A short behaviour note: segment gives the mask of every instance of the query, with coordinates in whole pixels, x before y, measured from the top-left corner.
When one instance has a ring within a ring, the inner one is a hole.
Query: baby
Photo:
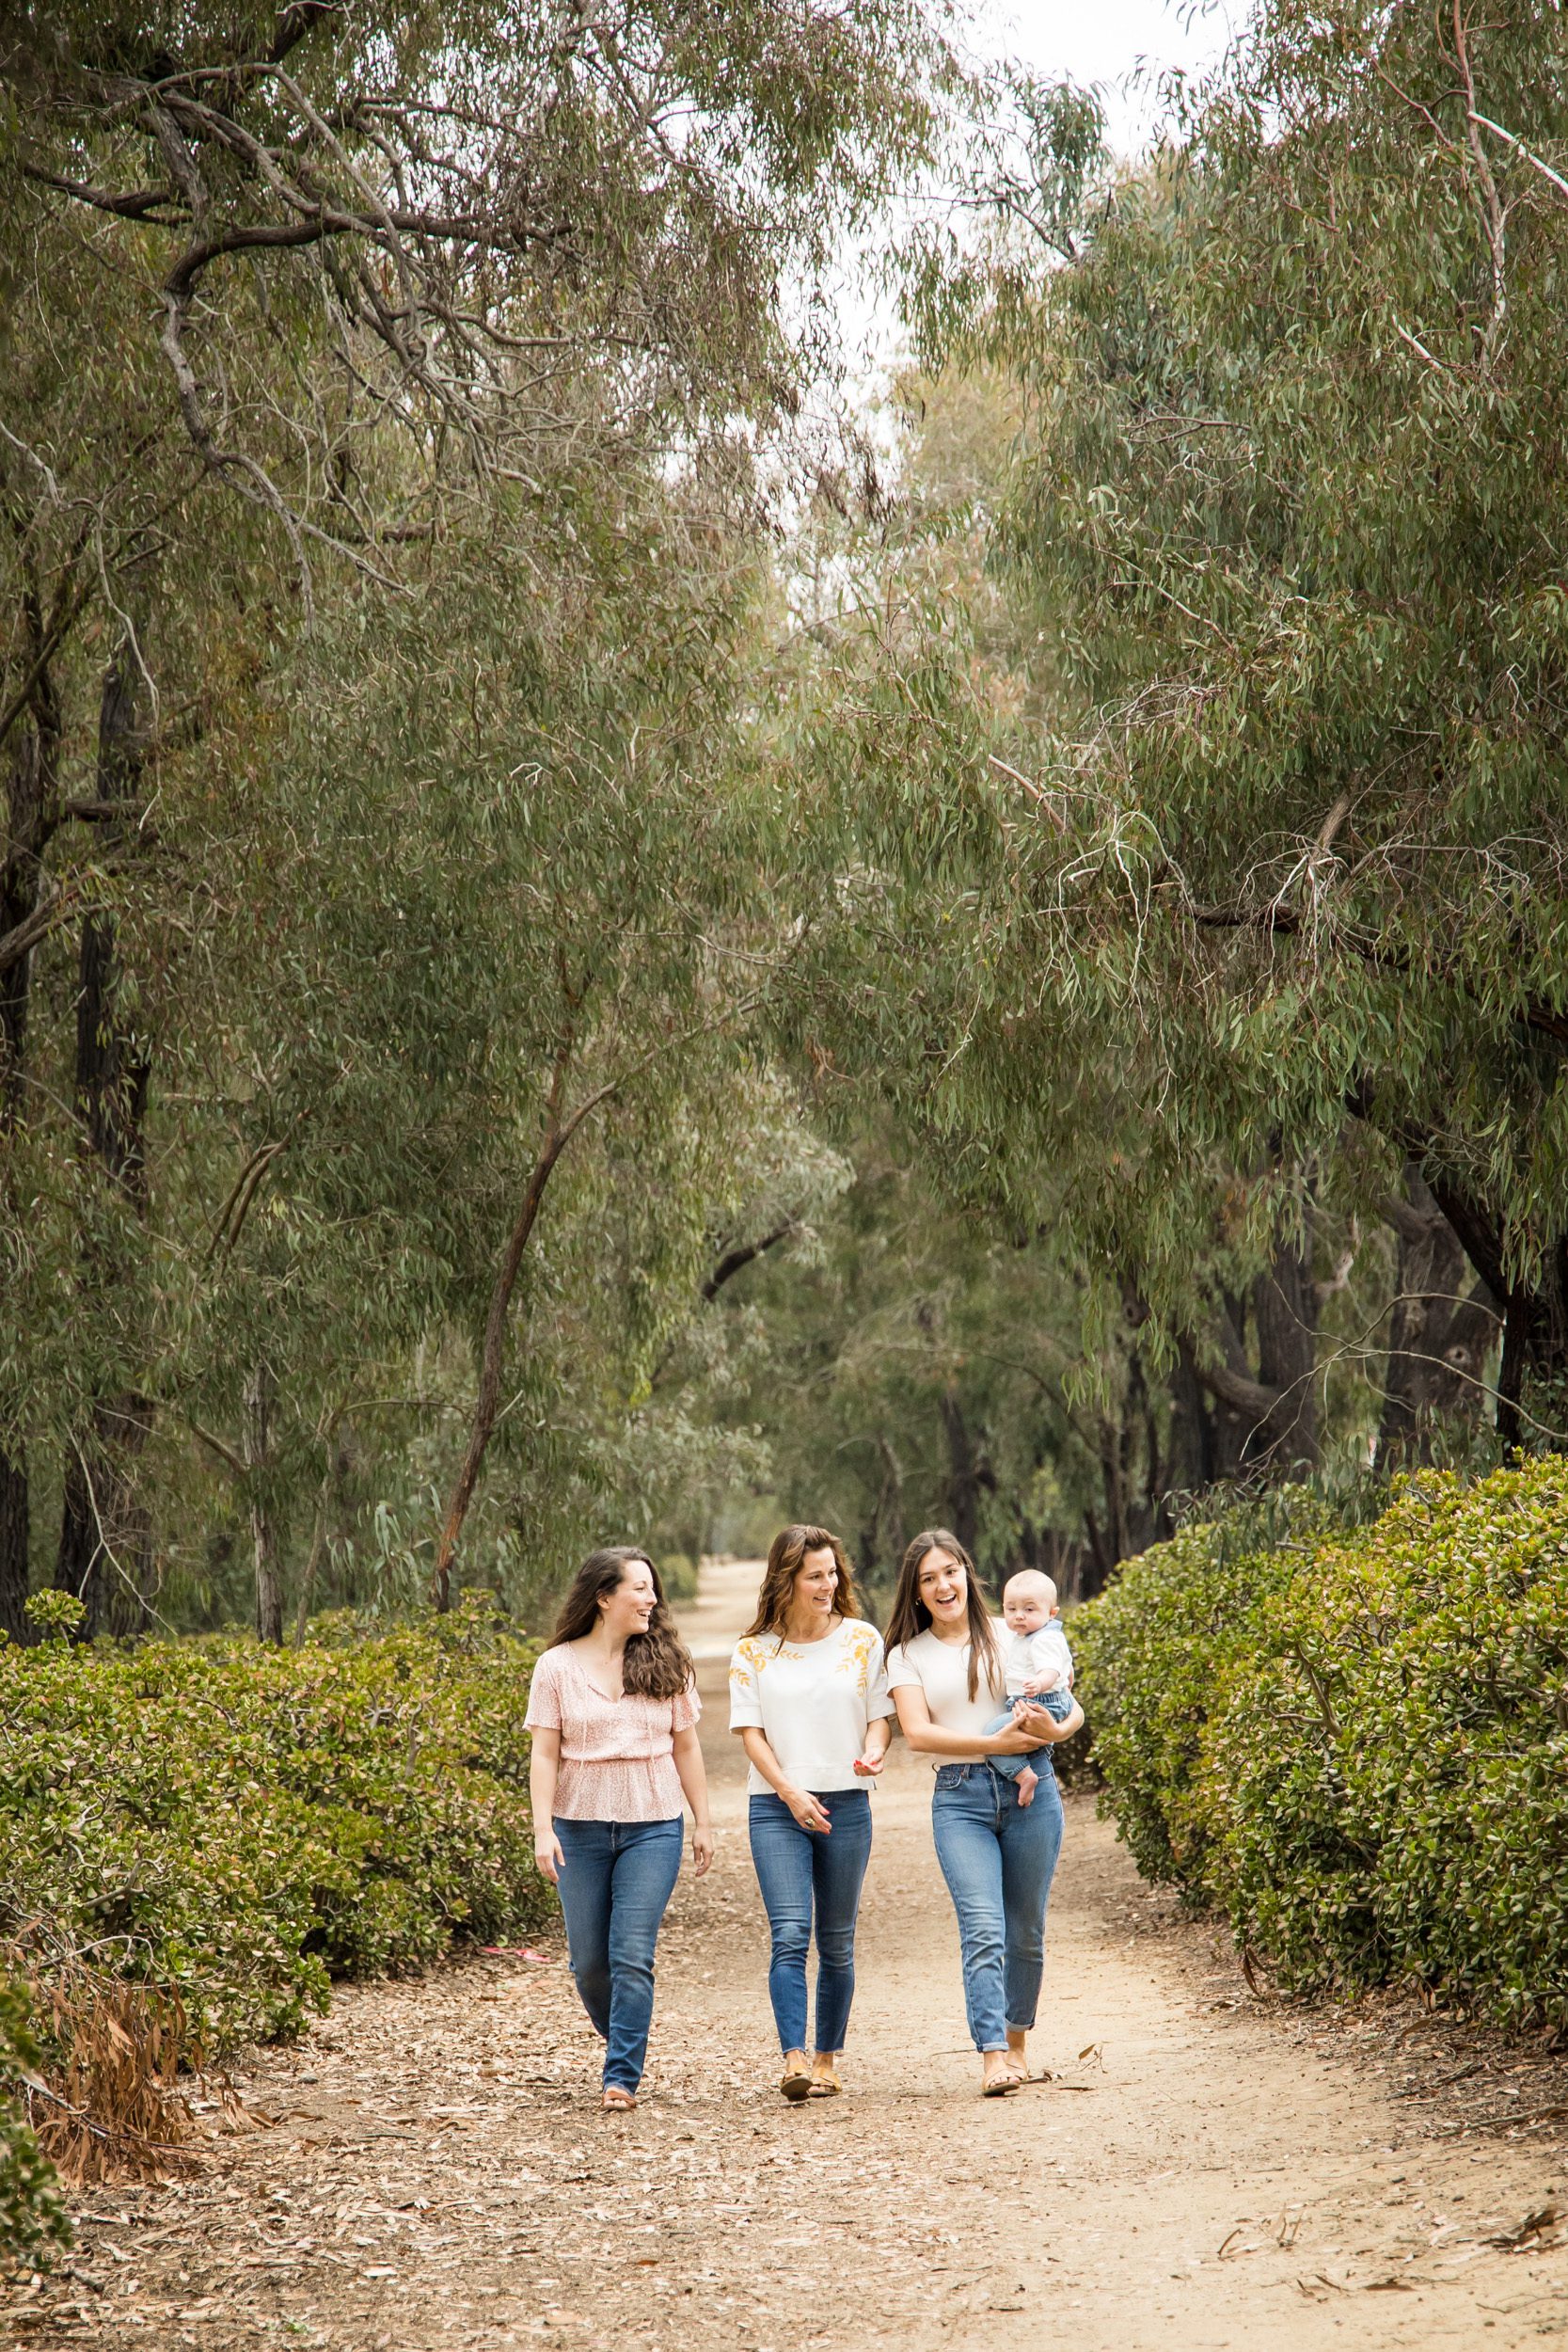
[[[1060,1622],[1055,1583],[1037,1571],[1022,1571],[1010,1578],[1004,1590],[1003,1612],[1007,1629],[1001,1643],[1008,1708],[985,1726],[989,1736],[1012,1727],[1016,1703],[1025,1699],[1043,1708],[1060,1722],[1071,1711],[1070,1686],[1074,1671],[1070,1650]],[[1025,1755],[999,1755],[988,1758],[993,1770],[1016,1780],[1020,1806],[1031,1804],[1039,1779]]]

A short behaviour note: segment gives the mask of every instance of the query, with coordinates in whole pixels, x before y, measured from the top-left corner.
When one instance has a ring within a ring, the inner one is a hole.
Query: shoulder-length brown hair
[[[974,1562],[964,1547],[950,1531],[941,1528],[920,1532],[907,1547],[900,1565],[894,1601],[884,1638],[889,1654],[896,1645],[907,1645],[932,1625],[931,1615],[919,1595],[920,1572],[929,1553],[939,1549],[950,1555],[966,1574],[969,1642],[968,1690],[971,1702],[977,1697],[982,1663],[989,1682],[994,1687],[1001,1681],[1001,1656],[987,1598]]]
[[[742,1639],[772,1632],[782,1637],[796,1579],[808,1553],[820,1549],[832,1550],[839,1579],[834,1597],[834,1613],[843,1619],[860,1618],[862,1613],[854,1589],[851,1565],[840,1537],[822,1527],[794,1523],[782,1529],[773,1540],[758,1595],[754,1618]]]
[[[562,1601],[551,1638],[552,1646],[579,1640],[594,1630],[600,1618],[599,1600],[618,1589],[627,1565],[635,1561],[649,1566],[657,1603],[646,1632],[627,1639],[623,1659],[623,1688],[628,1693],[657,1699],[673,1699],[689,1687],[694,1676],[693,1661],[677,1634],[657,1570],[646,1552],[637,1547],[616,1546],[598,1549],[584,1561]]]

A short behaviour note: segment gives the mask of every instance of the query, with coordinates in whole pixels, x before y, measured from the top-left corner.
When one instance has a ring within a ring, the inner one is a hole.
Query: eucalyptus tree
[[[199,1392],[230,1297],[223,1283],[282,1141],[228,1168],[193,1143],[182,1104],[152,1141],[161,1084],[214,1047],[203,966],[224,964],[243,1028],[270,987],[264,941],[240,974],[228,875],[229,810],[270,765],[252,746],[277,735],[282,677],[335,705],[345,685],[325,659],[290,670],[302,624],[353,663],[352,628],[379,629],[370,664],[407,654],[397,600],[424,596],[444,564],[470,566],[495,511],[543,605],[574,611],[603,565],[581,558],[573,488],[704,468],[746,501],[755,437],[793,410],[820,356],[811,275],[924,145],[952,67],[915,0],[709,8],[667,5],[389,9],[370,0],[211,7],[68,4],[9,11],[0,47],[8,111],[0,159],[0,244],[6,270],[0,483],[8,505],[0,729],[11,760],[0,924],[8,1296],[0,1418],[0,1620],[18,1623],[29,1551],[28,1461],[61,1448],[82,1474],[67,1498],[58,1572],[88,1584],[119,1556],[99,1506],[146,1441],[146,1399]],[[250,1367],[249,1437],[217,1438],[253,1497],[258,1560],[267,1557],[268,1397],[260,1359]],[[585,801],[630,788],[586,739],[576,747]],[[210,1294],[174,1261],[203,1222]],[[108,1220],[114,1240],[88,1248],[84,1224]],[[64,932],[84,927],[71,979]]]
[[[1495,1316],[1503,1326],[1497,1424],[1506,1438],[1555,1424],[1568,1357],[1564,930],[1568,810],[1560,492],[1568,152],[1562,23],[1550,9],[1270,5],[1150,170],[1119,183],[1079,146],[1047,140],[1003,245],[928,285],[927,325],[1013,371],[1025,421],[994,555],[1048,646],[1063,702],[1051,733],[1020,733],[991,773],[1006,882],[992,895],[975,1070],[1078,1153],[1086,1230],[1132,1257],[1155,1294],[1212,1231],[1231,1172],[1298,1251],[1325,1188],[1391,1219],[1416,1255],[1433,1204],[1465,1248],[1475,1279],[1406,1262],[1434,1339],[1394,1332],[1396,1389],[1425,1354],[1452,1383],[1477,1384]],[[1130,1111],[1114,1141],[1077,1116],[1099,1060]],[[1046,199],[1067,173],[1090,192],[1069,236]]]

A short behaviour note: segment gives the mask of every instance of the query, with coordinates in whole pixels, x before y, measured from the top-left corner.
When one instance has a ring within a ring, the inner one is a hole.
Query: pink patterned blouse
[[[591,1678],[571,1644],[546,1649],[533,1667],[526,1727],[561,1732],[561,1757],[553,1814],[563,1819],[631,1822],[679,1818],[684,1796],[673,1759],[673,1736],[697,1723],[701,1708],[694,1687],[668,1700],[626,1694],[610,1700]]]

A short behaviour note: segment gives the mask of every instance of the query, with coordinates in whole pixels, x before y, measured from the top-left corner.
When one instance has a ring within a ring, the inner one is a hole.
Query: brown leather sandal
[[[628,2113],[635,2110],[637,2104],[635,2095],[619,2086],[606,2086],[602,2097],[602,2110],[607,2113]]]
[[[808,2097],[818,2099],[840,2095],[842,2091],[842,2085],[835,2070],[826,2074],[812,2074]]]
[[[779,2087],[784,2098],[791,2103],[798,2103],[809,2098],[812,2090],[812,2075],[802,2069],[786,2073],[783,2075]]]

